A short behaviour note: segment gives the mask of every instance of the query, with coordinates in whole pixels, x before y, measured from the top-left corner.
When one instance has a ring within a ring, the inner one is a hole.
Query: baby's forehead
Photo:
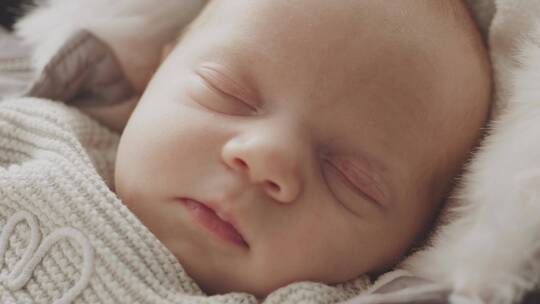
[[[291,74],[291,71],[299,77],[325,78],[329,81],[333,80],[337,86],[370,82],[375,85],[382,79],[400,77],[410,77],[414,74],[426,74],[426,81],[437,78],[427,71],[444,70],[437,65],[446,62],[444,55],[449,52],[440,49],[444,44],[438,42],[443,33],[434,26],[427,26],[435,20],[413,21],[420,19],[411,17],[434,9],[428,6],[416,8],[421,1],[397,1],[396,3],[411,2],[411,7],[404,8],[396,4],[389,5],[387,1],[345,1],[336,6],[332,1],[314,0],[301,0],[295,1],[273,0],[248,1],[238,0],[233,2],[227,1],[214,1],[190,27],[190,32],[195,28],[197,40],[207,40],[207,50],[218,49],[230,50],[237,54],[236,58],[254,64],[251,68],[267,63],[265,69]]]
[[[457,2],[453,0],[429,1],[408,0],[396,1],[343,1],[338,5],[331,1],[321,0],[299,0],[295,1],[277,0],[264,0],[254,1],[242,0],[232,1],[214,0],[188,28],[187,33],[197,29],[197,39],[213,40],[227,47],[238,47],[239,51],[256,51],[256,56],[279,58],[279,55],[293,59],[296,54],[309,59],[315,56],[318,63],[353,65],[362,62],[362,57],[367,55],[376,57],[380,63],[385,63],[385,57],[403,54],[422,57],[426,60],[445,60],[443,55],[449,52],[439,51],[446,45],[440,40],[449,41],[454,38],[446,32],[449,22],[445,22],[441,16],[452,15],[455,20],[457,14],[447,12],[440,3]],[[365,53],[372,50],[371,54]]]
[[[339,29],[341,33],[348,33],[352,31],[358,33],[368,32],[374,34],[382,34],[386,32],[397,32],[401,36],[407,36],[423,30],[429,30],[445,24],[445,19],[462,22],[464,17],[463,10],[464,6],[461,0],[442,0],[438,1],[420,0],[383,1],[375,0],[350,0],[340,1],[338,6],[335,2],[323,0],[298,0],[294,1],[282,0],[261,0],[257,1],[245,0],[230,1],[220,0],[214,0],[209,2],[204,11],[190,27],[211,23],[218,26],[223,26],[227,24],[257,24],[270,23],[275,27],[276,32],[280,32],[279,28],[287,28],[288,32],[304,29],[320,30],[326,28]]]

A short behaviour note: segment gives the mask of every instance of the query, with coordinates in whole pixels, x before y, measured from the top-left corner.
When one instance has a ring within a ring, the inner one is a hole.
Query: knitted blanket
[[[75,108],[58,102],[34,98],[20,98],[0,102],[0,303],[7,303],[259,303],[254,296],[243,293],[207,296],[186,273],[176,259],[122,203],[111,190],[115,155],[119,137]],[[362,292],[368,284],[367,278],[361,278],[334,286],[313,282],[298,282],[276,290],[265,299],[263,303],[334,303],[352,298]]]

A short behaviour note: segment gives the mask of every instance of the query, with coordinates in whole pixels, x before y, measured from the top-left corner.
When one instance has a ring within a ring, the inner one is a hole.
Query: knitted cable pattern
[[[6,287],[11,290],[20,290],[25,286],[33,273],[37,264],[41,262],[43,258],[48,251],[55,243],[63,238],[69,237],[77,241],[82,248],[83,254],[83,261],[81,277],[71,289],[67,290],[61,298],[54,302],[56,304],[62,304],[71,303],[87,286],[93,267],[93,254],[91,246],[85,236],[78,230],[68,227],[60,228],[55,230],[40,243],[41,237],[37,221],[34,215],[26,211],[19,211],[9,218],[0,236],[0,268],[2,268],[3,258],[6,252],[8,242],[14,230],[16,224],[22,221],[26,221],[30,228],[30,238],[29,243],[22,258],[8,275],[0,276],[0,281],[5,282]]]
[[[187,274],[177,260],[163,245],[121,202],[111,190],[115,152],[120,138],[78,110],[58,102],[32,98],[23,98],[0,102],[0,303],[149,303],[254,304],[259,302],[253,295],[241,293],[207,296]],[[298,282],[279,289],[265,298],[264,303],[335,303],[350,299],[365,290],[370,282],[365,276],[346,283],[333,286],[312,282]]]

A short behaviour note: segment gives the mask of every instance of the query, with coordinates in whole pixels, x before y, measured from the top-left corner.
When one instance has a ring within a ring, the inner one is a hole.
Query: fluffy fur
[[[127,76],[138,91],[142,92],[159,62],[163,45],[172,40],[179,34],[181,28],[187,24],[205,4],[206,0],[163,0],[157,1],[139,0],[48,0],[15,25],[16,31],[24,40],[35,48],[33,59],[35,66],[39,69],[43,68],[66,40],[75,32],[82,29],[89,30],[109,44],[118,55]]]
[[[507,40],[490,39],[494,49],[521,49],[520,57],[495,60],[495,68],[499,73],[496,80],[499,88],[505,88],[505,93],[498,95],[497,105],[504,104],[504,110],[490,125],[490,133],[469,166],[455,195],[456,205],[450,207],[444,215],[430,246],[407,259],[402,266],[413,273],[454,287],[453,302],[458,303],[512,303],[537,284],[540,271],[540,157],[540,47],[540,25],[538,30],[521,40],[527,42],[519,47]],[[48,5],[37,10],[17,25],[18,33],[35,46],[34,60],[38,67],[42,67],[72,32],[81,29],[87,29],[95,33],[114,48],[132,82],[142,91],[156,64],[162,46],[173,38],[204,4],[204,0],[163,0],[158,2],[150,0],[50,0]],[[484,30],[489,27],[494,6],[490,0],[476,2],[475,8],[490,8],[489,12],[477,12]],[[527,9],[523,4],[540,4],[538,0],[514,1],[498,0],[499,7],[515,5],[516,9]],[[503,38],[510,36],[499,22],[499,31]],[[516,58],[521,62],[521,69],[514,69]],[[507,16],[507,21],[515,23],[516,16]],[[519,24],[524,24],[521,18]]]

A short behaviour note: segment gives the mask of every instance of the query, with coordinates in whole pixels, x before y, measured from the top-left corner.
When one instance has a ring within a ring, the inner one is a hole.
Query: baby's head
[[[488,60],[479,35],[462,2],[458,0],[433,1],[404,0],[400,1],[346,0],[337,3],[324,0],[252,0],[216,1],[211,2],[189,28],[155,74],[124,130],[118,152],[115,182],[117,194],[179,260],[189,274],[208,293],[242,291],[262,296],[279,287],[295,281],[308,280],[332,283],[342,282],[366,273],[380,272],[395,264],[427,228],[478,138],[488,113],[490,86]],[[229,224],[217,220],[208,207]]]

